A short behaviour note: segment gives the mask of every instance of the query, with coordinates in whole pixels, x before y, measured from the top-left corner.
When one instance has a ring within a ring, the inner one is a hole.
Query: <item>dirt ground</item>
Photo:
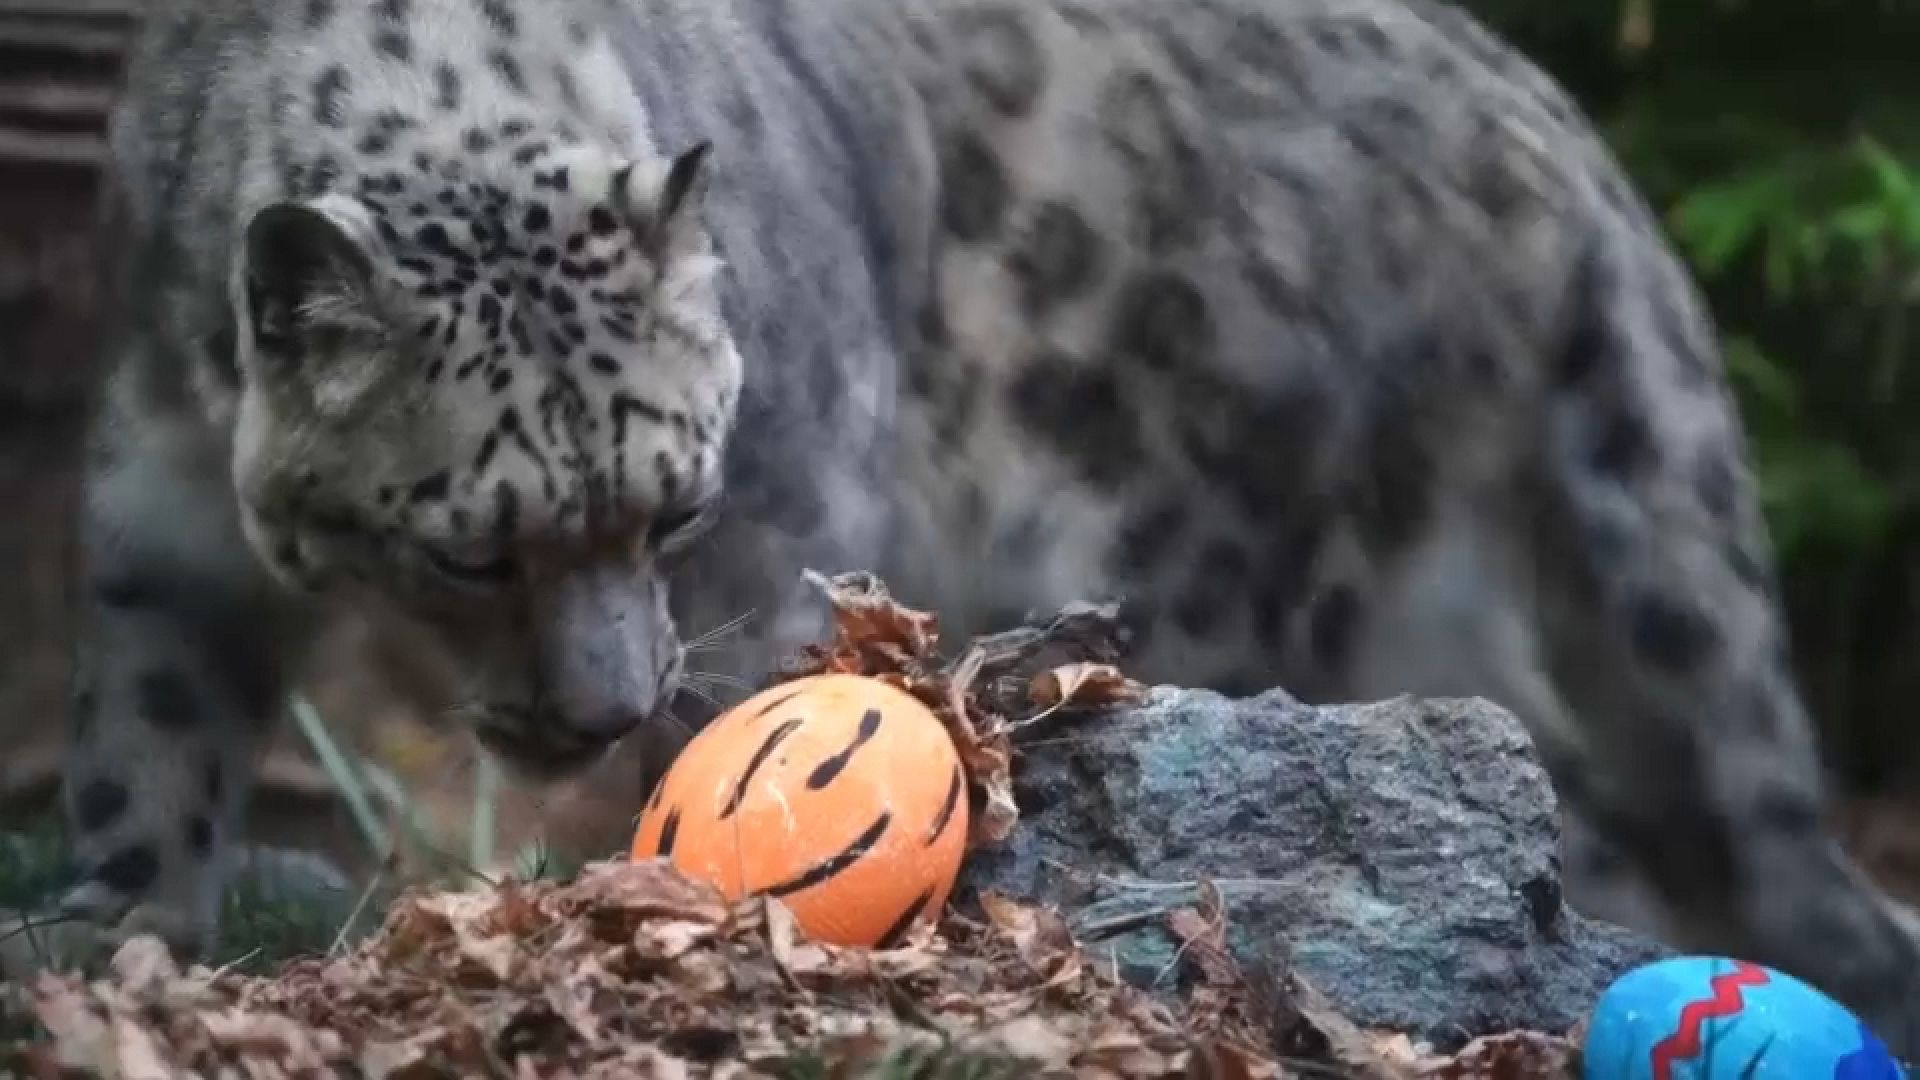
[[[74,494],[82,423],[96,374],[89,332],[94,329],[98,290],[87,240],[105,107],[117,75],[118,50],[139,0],[49,0],[21,5],[0,4],[0,508],[0,648],[0,812],[0,829],[41,817],[52,810],[57,789],[70,610]],[[358,628],[348,628],[321,653],[312,696],[336,737],[387,765],[445,831],[455,850],[464,851],[474,783],[474,758],[466,743],[403,704],[385,665],[368,662],[369,644]],[[506,792],[499,813],[499,850],[504,858],[539,828],[570,841],[562,853],[603,854],[622,847],[641,796],[635,760],[611,760],[591,778],[562,790]],[[367,852],[312,754],[289,724],[269,755],[250,830],[263,842],[317,847],[356,864]],[[1873,868],[1904,894],[1920,899],[1920,798],[1862,800],[1845,808],[1849,835]]]

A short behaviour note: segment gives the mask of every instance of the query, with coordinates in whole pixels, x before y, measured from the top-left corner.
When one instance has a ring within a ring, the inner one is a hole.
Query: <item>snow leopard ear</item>
[[[710,172],[711,142],[702,140],[677,156],[662,170],[627,164],[617,172],[614,185],[621,207],[648,252],[657,256],[687,253],[698,248]]]
[[[244,318],[251,329],[256,352],[291,359],[304,354],[312,332],[319,324],[346,328],[371,319],[373,261],[365,237],[370,231],[364,208],[353,201],[332,195],[316,201],[283,201],[266,206],[254,215],[246,227],[242,267]]]

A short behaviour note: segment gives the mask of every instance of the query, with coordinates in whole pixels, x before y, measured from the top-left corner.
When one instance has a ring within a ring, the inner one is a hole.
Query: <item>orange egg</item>
[[[938,918],[957,875],[968,829],[969,806],[958,752],[939,718],[911,695],[877,679],[837,674],[802,678],[764,690],[723,714],[690,742],[655,790],[639,820],[631,854],[636,860],[666,855],[683,873],[712,883],[731,899],[761,893],[777,896],[792,910],[801,928],[816,940],[845,945],[886,945],[920,918]]]

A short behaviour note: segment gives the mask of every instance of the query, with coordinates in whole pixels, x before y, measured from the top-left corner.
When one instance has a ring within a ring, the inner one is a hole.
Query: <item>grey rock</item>
[[[1212,879],[1226,904],[1230,946],[1243,967],[1277,962],[1299,972],[1356,1022],[1404,1031],[1452,1048],[1471,1036],[1522,1027],[1561,1033],[1585,1015],[1613,977],[1667,952],[1630,931],[1585,918],[1561,902],[1555,796],[1524,729],[1512,715],[1482,700],[1398,700],[1366,705],[1309,708],[1279,690],[1239,701],[1208,692],[1159,688],[1138,708],[1061,720],[1023,739],[1015,770],[1021,821],[1005,845],[970,858],[962,889],[992,888],[1056,904],[1084,940],[1143,912],[1194,901],[1193,881]],[[1168,992],[1176,987],[1175,940],[1151,923],[1089,945],[1135,982]]]
[[[239,854],[234,875],[234,887],[248,890],[249,897],[261,903],[314,905],[344,910],[354,902],[355,894],[349,879],[333,861],[317,853],[258,845],[245,847]]]

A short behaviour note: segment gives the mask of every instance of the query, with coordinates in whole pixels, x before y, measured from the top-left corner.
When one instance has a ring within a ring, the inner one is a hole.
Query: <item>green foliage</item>
[[[307,897],[273,895],[254,878],[242,875],[227,892],[221,930],[221,940],[210,958],[212,964],[256,975],[271,975],[293,958],[325,954],[343,934],[344,913],[339,903],[323,902]],[[370,930],[365,920],[346,930]]]
[[[0,833],[0,909],[25,909],[42,902],[66,881],[67,855],[63,832],[55,825],[46,825],[28,832],[9,835]]]
[[[340,935],[344,918],[340,904],[311,898],[272,896],[256,878],[243,874],[237,877],[226,898],[222,935],[209,960],[258,975],[270,972],[294,957],[326,952]],[[22,834],[0,834],[0,910],[48,913],[70,879],[69,853],[63,831],[54,823]],[[64,955],[56,942],[62,940],[57,920],[44,928],[45,963],[58,968],[79,959]],[[33,930],[10,926],[4,932],[29,934],[29,948],[38,950],[42,945],[32,940]]]
[[[1727,368],[1753,439],[1761,471],[1763,503],[1782,556],[1790,562],[1804,550],[1823,549],[1858,555],[1881,551],[1892,539],[1897,521],[1912,510],[1911,478],[1863,459],[1861,424],[1879,428],[1880,441],[1905,439],[1898,415],[1886,415],[1885,404],[1896,400],[1915,362],[1906,333],[1920,277],[1920,184],[1900,159],[1868,137],[1824,153],[1794,152],[1748,165],[1719,180],[1701,183],[1679,199],[1668,216],[1671,230],[1700,276],[1711,283],[1755,275],[1764,298],[1781,311],[1797,306],[1819,309],[1835,346],[1848,348],[1848,398],[1828,403],[1848,422],[1831,434],[1808,408],[1813,372],[1787,362],[1747,334],[1731,333],[1725,343]]]
[[[1636,14],[1619,0],[1522,8],[1501,0],[1486,0],[1475,7],[1569,85],[1591,111],[1705,286],[1726,338],[1727,364],[1760,462],[1765,509],[1788,570],[1806,558],[1859,558],[1883,550],[1913,511],[1915,453],[1908,385],[1915,358],[1908,327],[1920,289],[1920,110],[1920,83],[1904,57],[1889,57],[1882,38],[1920,30],[1912,16],[1871,4],[1657,3]],[[1643,43],[1631,48],[1621,40],[1634,25]]]

